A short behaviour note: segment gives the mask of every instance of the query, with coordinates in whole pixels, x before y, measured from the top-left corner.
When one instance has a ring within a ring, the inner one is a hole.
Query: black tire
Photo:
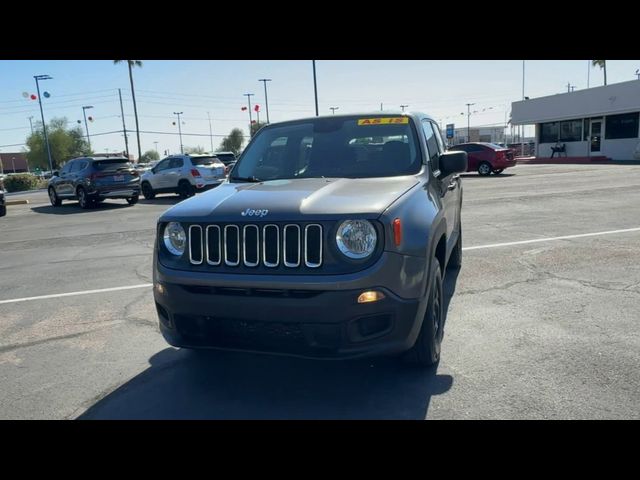
[[[141,186],[142,192],[145,199],[150,200],[154,199],[156,195],[150,183],[148,182],[143,182]]]
[[[490,163],[485,161],[486,162],[481,162],[479,166],[478,167],[478,172],[480,176],[487,176],[491,174],[493,169],[492,168]]]
[[[55,207],[56,207],[60,206],[62,202],[60,198],[57,195],[54,188],[49,186],[48,193],[51,205]]]
[[[95,200],[91,198],[83,187],[78,187],[76,194],[78,199],[79,206],[83,209],[89,209],[95,206],[96,204]]]
[[[178,194],[179,194],[181,198],[185,199],[190,197],[194,195],[195,193],[194,189],[190,182],[185,180],[181,180],[178,185]]]
[[[431,287],[428,293],[428,303],[423,320],[421,329],[415,344],[407,353],[404,359],[408,362],[423,367],[429,367],[438,363],[440,359],[440,352],[443,333],[444,311],[443,282],[440,264],[437,258],[433,258],[434,267],[432,269]]]
[[[0,207],[0,217],[6,216],[7,210],[7,209],[5,205],[1,206]]]
[[[447,269],[457,269],[461,268],[462,260],[462,230],[460,226],[458,239],[456,243],[450,256],[449,261],[447,265]]]
[[[139,197],[137,194],[136,196],[129,198],[126,199],[127,203],[130,205],[134,205],[139,202]]]
[[[501,173],[505,170],[503,169],[497,169],[492,171],[496,175],[502,174]]]

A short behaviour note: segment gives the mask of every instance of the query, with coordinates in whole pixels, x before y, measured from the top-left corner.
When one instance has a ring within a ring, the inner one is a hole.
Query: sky
[[[162,157],[165,151],[176,154],[180,149],[176,112],[181,112],[183,146],[211,149],[209,118],[213,135],[213,148],[217,149],[222,138],[236,127],[248,132],[249,119],[245,93],[253,93],[250,103],[260,105],[260,121],[267,120],[263,83],[257,79],[267,78],[269,118],[273,122],[315,115],[312,60],[219,60],[142,60],[144,66],[134,69],[135,90],[141,133],[141,146],[142,151],[157,150]],[[466,103],[473,103],[470,126],[502,126],[508,120],[511,102],[522,99],[523,60],[380,61],[318,60],[316,66],[319,108],[320,114],[331,114],[330,107],[338,107],[337,113],[376,111],[408,105],[407,109],[431,114],[442,126],[453,122],[457,128],[467,126]],[[72,127],[79,119],[84,132],[83,106],[94,106],[85,112],[94,119],[88,125],[92,148],[96,153],[121,152],[125,149],[118,90],[122,91],[125,119],[131,153],[137,152],[132,97],[126,64],[115,65],[109,60],[27,60],[23,61],[0,61],[0,152],[21,152],[30,129],[29,116],[35,122],[41,119],[38,102],[22,96],[37,93],[33,75],[51,75],[53,79],[40,82],[42,93],[49,92],[50,96],[42,99],[45,118],[66,117]],[[578,89],[603,85],[603,72],[586,60],[525,60],[525,95],[531,98],[567,92],[568,84]],[[606,62],[608,84],[638,79],[634,72],[640,68],[640,60],[611,60]]]

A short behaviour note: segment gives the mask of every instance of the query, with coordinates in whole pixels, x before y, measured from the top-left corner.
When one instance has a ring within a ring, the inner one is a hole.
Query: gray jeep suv
[[[408,352],[405,358],[422,365],[432,365],[439,360],[444,318],[443,278],[446,266],[461,266],[461,219],[462,185],[458,173],[466,171],[467,159],[465,152],[446,152],[437,124],[431,117],[418,113],[391,113],[318,117],[271,124],[261,129],[245,149],[227,182],[216,189],[177,204],[164,213],[158,221],[154,255],[154,294],[161,332],[171,345],[192,348],[215,348],[267,352],[319,358],[344,358]]]

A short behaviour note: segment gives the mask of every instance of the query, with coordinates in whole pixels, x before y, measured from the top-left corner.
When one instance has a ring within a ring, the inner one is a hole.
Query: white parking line
[[[153,286],[149,283],[147,284],[142,284],[127,286],[91,290],[71,292],[66,293],[46,295],[5,300],[0,300],[0,304],[14,303],[21,302],[47,299],[81,295],[110,292],[142,288],[148,288]]]
[[[464,251],[508,246],[544,242],[561,240],[605,235],[640,231],[640,227],[635,228],[625,229],[607,231],[591,233],[572,235],[542,238],[537,239],[520,241],[501,243],[468,247],[463,247],[462,250]]]
[[[536,243],[579,238],[624,233],[640,231],[640,227],[633,228],[607,231],[554,237],[542,238],[529,240],[483,245],[469,247],[465,247],[461,250],[465,251],[509,246]],[[134,285],[82,291],[64,293],[21,298],[4,300],[0,300],[0,304],[4,304],[64,297],[90,294],[97,293],[102,293],[142,288],[149,288],[153,286],[152,283]]]

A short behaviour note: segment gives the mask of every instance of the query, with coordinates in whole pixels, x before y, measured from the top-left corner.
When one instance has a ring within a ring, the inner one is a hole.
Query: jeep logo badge
[[[250,216],[263,217],[267,215],[269,211],[268,209],[258,209],[258,210],[247,208],[246,210],[241,212],[242,217],[243,216]]]

